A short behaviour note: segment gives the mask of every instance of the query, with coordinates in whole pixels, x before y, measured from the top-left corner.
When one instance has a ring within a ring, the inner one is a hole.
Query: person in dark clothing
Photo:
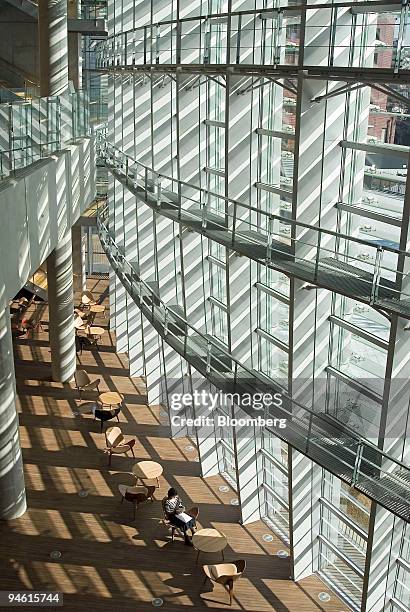
[[[183,533],[185,544],[192,546],[192,541],[187,531],[191,530],[192,536],[196,528],[195,518],[192,517],[191,520],[187,521],[177,515],[182,515],[186,518],[185,508],[180,497],[174,488],[170,488],[166,497],[162,501],[163,509],[166,517],[172,525],[178,528]]]

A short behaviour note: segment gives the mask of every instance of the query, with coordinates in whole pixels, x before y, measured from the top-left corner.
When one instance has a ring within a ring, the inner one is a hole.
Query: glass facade
[[[109,169],[108,204],[100,229],[106,251],[113,250],[111,263],[124,282],[112,288],[116,306],[130,293],[153,328],[140,328],[141,343],[153,332],[159,347],[157,360],[146,361],[149,401],[157,401],[154,379],[165,375],[169,389],[176,381],[202,375],[215,391],[277,389],[285,398],[282,409],[271,414],[287,416],[287,430],[222,425],[191,427],[188,433],[196,439],[203,477],[220,472],[238,491],[242,523],[262,517],[291,550],[292,576],[296,581],[315,572],[342,597],[351,610],[409,610],[408,507],[408,335],[410,293],[408,249],[410,192],[406,185],[410,139],[409,32],[407,7],[370,2],[325,2],[319,6],[294,2],[123,2],[108,2],[109,38],[96,47],[96,64],[107,84],[108,129],[99,152]],[[240,417],[250,412],[236,401],[218,399],[212,416]]]

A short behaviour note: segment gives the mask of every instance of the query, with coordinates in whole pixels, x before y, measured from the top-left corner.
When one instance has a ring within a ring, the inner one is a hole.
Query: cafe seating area
[[[14,350],[28,506],[24,517],[0,527],[0,554],[4,560],[2,571],[3,588],[63,590],[65,606],[71,611],[84,610],[84,595],[93,610],[149,610],[156,606],[177,612],[211,608],[215,610],[235,609],[259,612],[275,610],[285,612],[289,610],[341,612],[345,609],[335,595],[325,604],[317,596],[327,587],[314,575],[297,583],[291,582],[289,559],[283,552],[287,547],[262,520],[242,526],[236,491],[219,473],[203,478],[196,441],[188,438],[171,438],[164,406],[148,405],[144,377],[129,378],[127,355],[116,353],[114,333],[108,329],[108,303],[104,297],[104,311],[96,313],[95,324],[105,329],[98,347],[89,344],[77,356],[77,378],[68,384],[51,382],[47,310],[42,317],[42,328],[32,338],[16,337]],[[185,546],[183,537],[164,517],[162,501],[169,487],[175,487],[196,524],[191,547]],[[89,279],[89,289],[96,303],[104,295],[107,280]]]

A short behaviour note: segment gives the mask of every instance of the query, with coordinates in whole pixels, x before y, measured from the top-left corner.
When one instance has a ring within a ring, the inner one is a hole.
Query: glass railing
[[[107,0],[78,0],[78,4],[76,9],[74,15],[70,15],[69,11],[69,18],[74,17],[80,19],[107,19]],[[35,5],[35,7],[38,7],[38,0],[29,0],[30,4]]]
[[[108,206],[98,210],[97,225],[103,248],[112,267],[125,288],[142,312],[161,336],[190,364],[221,391],[240,394],[271,393],[280,393],[282,398],[281,406],[256,408],[242,407],[252,417],[286,419],[286,428],[268,428],[277,436],[334,474],[406,520],[410,520],[410,502],[408,496],[408,484],[410,480],[410,468],[380,451],[377,447],[362,439],[325,413],[308,408],[289,396],[285,389],[267,377],[243,364],[213,337],[193,327],[180,309],[165,303],[152,283],[145,282],[140,275],[136,264],[127,260],[123,249],[117,245],[109,227]]]
[[[98,146],[99,156],[127,185],[151,207],[161,211],[166,216],[182,223],[224,245],[259,262],[313,284],[386,310],[410,318],[410,275],[401,271],[410,267],[410,253],[388,245],[384,246],[369,240],[358,238],[288,219],[239,202],[161,174],[140,163],[105,141],[104,136],[100,134]]]
[[[6,177],[16,170],[23,168],[43,158],[64,147],[65,144],[90,135],[88,98],[85,92],[80,91],[56,97],[41,98],[27,102],[16,102],[0,105],[0,178]]]
[[[79,11],[79,18],[84,19],[90,19],[94,20],[101,19],[107,19],[107,0],[81,0]]]

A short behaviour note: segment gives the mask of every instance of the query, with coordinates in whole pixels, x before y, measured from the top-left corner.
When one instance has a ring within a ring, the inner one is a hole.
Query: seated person
[[[161,501],[166,518],[171,524],[179,529],[183,533],[185,544],[192,546],[192,542],[187,532],[190,530],[193,536],[196,526],[195,518],[192,517],[190,521],[187,522],[177,516],[185,512],[185,508],[175,488],[170,488],[166,497]]]

